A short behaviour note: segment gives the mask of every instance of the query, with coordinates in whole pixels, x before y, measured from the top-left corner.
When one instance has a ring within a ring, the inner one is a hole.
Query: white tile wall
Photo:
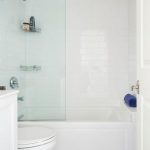
[[[135,51],[137,51],[136,46],[136,0],[129,0],[128,10],[129,12],[129,50],[128,48],[129,54],[128,53],[129,59],[129,66],[128,64],[129,68],[129,88],[136,83],[137,78],[136,73],[137,66],[136,59],[137,55],[136,57],[137,52]]]
[[[135,0],[66,0],[66,84],[66,98],[67,118],[72,120],[72,117],[79,117],[79,113],[84,114],[84,118],[88,118],[89,111],[94,117],[98,114],[101,107],[105,108],[118,107],[122,106],[123,102],[122,101],[124,95],[128,90],[130,85],[135,82],[136,74],[135,65],[136,67],[136,41],[135,37],[136,35],[135,4]],[[65,41],[64,33],[65,29],[65,22],[62,27],[62,23],[65,16],[61,11],[64,1],[59,0],[54,2],[48,1],[44,2],[40,0],[36,1],[31,0],[26,2],[14,0],[13,1],[3,0],[0,3],[0,19],[3,20],[0,25],[0,47],[1,51],[0,64],[0,85],[5,85],[9,86],[9,80],[11,76],[18,76],[20,83],[21,91],[26,92],[26,98],[25,105],[28,109],[26,113],[36,115],[37,108],[41,112],[40,117],[44,116],[49,113],[49,109],[51,109],[51,113],[60,111],[61,115],[65,108],[64,97],[64,76],[63,63],[60,70],[60,64],[65,56],[65,50],[63,50]],[[20,25],[24,18],[29,18],[33,14],[36,18],[36,22],[42,29],[42,33],[38,34],[26,34],[20,30]],[[30,65],[41,65],[43,70],[37,74],[32,73],[25,76],[24,72],[20,72],[19,67],[20,64],[25,64],[26,62]],[[62,76],[62,81],[56,84],[61,88],[57,92],[54,81],[58,81],[59,76]],[[26,91],[24,91],[25,82],[24,79],[26,79]],[[53,117],[59,116],[59,114],[54,113]],[[58,95],[57,99],[54,100],[55,96],[53,95]],[[49,90],[47,91],[43,90],[43,87]],[[58,76],[51,74],[55,72]],[[53,51],[53,55],[51,55],[50,51]],[[58,106],[63,109],[58,110]],[[58,57],[58,61],[54,59]]]
[[[34,15],[36,26],[41,28],[41,33],[26,33],[26,64],[30,66],[35,65],[39,65],[42,69],[37,72],[26,72],[26,85],[25,102],[24,107],[25,105],[26,111],[25,116],[29,119],[34,120],[38,119],[42,120],[57,119],[65,119],[65,0],[45,0],[43,3],[43,0],[31,0],[25,2],[25,20],[29,20],[30,17]]]
[[[25,10],[24,9],[24,4],[22,1],[14,0],[1,0],[0,3],[0,21],[1,19],[0,28],[0,85],[4,85],[8,87],[6,88],[9,89],[9,83],[10,79],[12,76],[16,76],[19,80],[19,87],[21,90],[19,91],[21,91],[19,95],[21,96],[24,88],[24,74],[21,73],[19,69],[19,67],[20,63],[24,63],[25,61],[25,40],[24,35],[20,28],[22,19],[24,15]],[[22,110],[21,107],[19,112],[21,113]]]
[[[67,41],[67,48],[66,52],[67,56],[67,87],[66,91],[67,95],[67,118],[72,120],[72,116],[76,118],[75,114],[85,114],[85,118],[88,118],[88,113],[92,114],[96,116],[101,112],[97,111],[102,107],[119,107],[123,105],[123,98],[129,87],[129,65],[135,61],[130,59],[130,53],[128,52],[129,44],[129,27],[134,21],[129,23],[130,18],[129,17],[129,4],[127,0],[71,0],[67,0]],[[135,55],[135,49],[134,49],[131,57]],[[134,75],[132,75],[131,80],[134,80]],[[136,44],[130,41],[133,45]],[[131,74],[135,71],[130,72]]]
[[[4,0],[0,1],[0,18],[1,22],[0,27],[0,53],[1,51],[0,60],[0,77],[1,75],[0,81],[0,85],[7,85],[7,88],[9,88],[9,81],[10,77],[14,75],[18,76],[18,73],[20,73],[19,66],[20,62],[24,62],[25,61],[24,56],[25,53],[24,49],[25,45],[24,40],[24,36],[20,29],[21,21],[23,15],[24,17],[24,7],[22,2],[17,0],[10,1],[8,0]]]

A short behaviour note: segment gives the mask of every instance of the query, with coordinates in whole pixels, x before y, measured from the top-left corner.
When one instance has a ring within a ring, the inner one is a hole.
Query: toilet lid
[[[48,140],[50,141],[54,140],[52,139],[55,138],[55,134],[53,130],[49,129],[50,128],[42,127],[32,126],[32,127],[27,126],[25,127],[19,127],[18,132],[18,140],[19,138],[18,143],[20,145],[24,145],[38,143],[44,142]]]

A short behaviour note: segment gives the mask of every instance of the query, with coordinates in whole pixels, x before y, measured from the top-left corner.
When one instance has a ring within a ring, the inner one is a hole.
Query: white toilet
[[[53,131],[50,129],[45,127],[33,126],[27,126],[23,127],[19,127],[18,132],[18,149],[25,150],[53,150],[56,141],[55,140],[55,135],[54,131]]]

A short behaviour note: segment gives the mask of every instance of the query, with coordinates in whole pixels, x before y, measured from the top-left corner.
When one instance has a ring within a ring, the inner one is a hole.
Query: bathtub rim
[[[102,128],[107,129],[105,128],[110,129],[129,129],[136,128],[136,122],[78,122],[72,121],[74,122],[66,121],[24,121],[22,122],[18,122],[18,127],[25,126],[39,126],[51,128],[55,130],[56,129],[60,129],[58,128],[63,129],[64,127],[64,129],[68,128],[66,129],[104,129]]]

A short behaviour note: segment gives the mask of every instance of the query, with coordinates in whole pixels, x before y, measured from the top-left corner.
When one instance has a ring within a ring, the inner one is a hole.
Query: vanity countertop
[[[15,90],[0,90],[0,98],[1,98],[15,94],[19,93],[19,91]]]

